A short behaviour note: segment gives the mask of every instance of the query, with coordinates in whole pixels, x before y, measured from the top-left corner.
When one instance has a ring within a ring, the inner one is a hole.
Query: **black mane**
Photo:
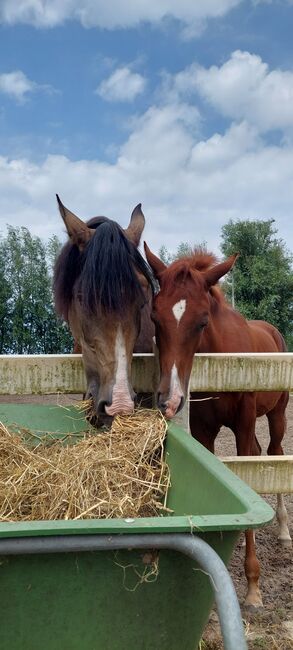
[[[153,279],[150,269],[135,246],[127,239],[121,227],[115,222],[102,217],[98,217],[89,221],[87,225],[96,231],[82,253],[75,244],[69,241],[64,245],[56,262],[53,285],[56,309],[60,316],[68,321],[68,311],[73,300],[77,295],[84,310],[90,315],[99,311],[116,313],[120,315],[125,314],[129,305],[138,300],[145,302],[144,295],[136,271],[143,275],[153,291]]]

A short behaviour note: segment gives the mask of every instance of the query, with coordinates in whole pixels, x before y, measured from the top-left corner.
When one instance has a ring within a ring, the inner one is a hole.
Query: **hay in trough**
[[[166,511],[166,497],[169,484],[169,471],[164,459],[164,441],[166,433],[166,423],[163,417],[157,410],[139,409],[130,416],[116,416],[109,431],[100,433],[93,429],[86,433],[73,444],[64,444],[59,440],[53,443],[51,434],[49,446],[40,436],[37,446],[33,447],[28,441],[28,431],[16,436],[0,424],[0,521],[11,522],[20,521],[70,519],[74,520],[92,518],[117,518],[156,516]]]

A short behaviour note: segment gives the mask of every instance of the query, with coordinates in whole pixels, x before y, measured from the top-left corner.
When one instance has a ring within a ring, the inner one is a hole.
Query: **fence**
[[[202,392],[293,390],[293,353],[278,353],[271,355],[264,353],[251,354],[247,353],[232,353],[228,354],[203,354],[195,356],[190,381],[190,390]],[[81,355],[2,355],[0,359],[0,395],[16,395],[70,393],[82,393],[86,387]],[[248,457],[231,457],[222,459],[229,467],[260,494],[293,492],[293,454],[292,456]],[[137,392],[153,392],[156,385],[158,372],[154,355],[150,354],[134,355],[132,370],[133,386]],[[189,405],[188,402],[176,420],[184,427],[188,429]]]

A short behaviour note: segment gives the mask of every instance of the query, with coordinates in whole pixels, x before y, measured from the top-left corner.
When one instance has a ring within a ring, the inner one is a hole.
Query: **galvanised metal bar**
[[[212,548],[199,537],[188,534],[167,534],[117,535],[113,536],[99,535],[87,535],[10,538],[0,539],[0,555],[16,555],[92,551],[103,551],[127,549],[164,549],[177,551],[182,553],[198,563],[199,567],[209,576],[214,593],[216,601],[225,650],[247,650],[247,646],[244,633],[240,608],[232,581],[222,560]]]

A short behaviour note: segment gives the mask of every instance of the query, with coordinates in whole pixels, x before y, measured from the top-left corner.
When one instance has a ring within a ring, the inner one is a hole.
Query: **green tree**
[[[167,265],[168,265],[173,261],[174,257],[167,249],[165,245],[162,245],[159,250],[159,256],[162,261]]]
[[[6,258],[5,245],[0,241],[0,355],[10,349],[11,341],[11,304],[12,288],[6,276]]]
[[[200,248],[203,250],[206,250],[206,242],[200,243],[202,244],[192,246],[187,242],[180,242],[177,247],[176,253],[169,252],[165,245],[162,245],[159,250],[159,257],[164,263],[168,265],[177,259],[186,256],[192,255],[195,247]]]
[[[236,252],[240,254],[229,278],[225,281],[224,286],[228,298],[232,300],[232,292],[234,287],[235,306],[247,319],[263,319],[275,325],[287,339],[289,343],[292,336],[293,320],[293,285],[292,256],[288,251],[283,241],[276,237],[277,233],[273,219],[265,221],[229,221],[222,229],[222,240],[221,249],[224,255],[228,256]]]
[[[62,245],[59,239],[55,235],[50,238],[46,248],[46,252],[48,264],[48,270],[50,282],[50,299],[48,302],[48,320],[47,343],[48,347],[55,353],[61,353],[72,352],[73,348],[73,340],[67,324],[64,322],[56,315],[52,291],[52,286],[54,266]]]
[[[62,245],[60,241],[56,235],[53,235],[49,240],[46,247],[46,252],[48,263],[48,267],[51,278],[53,275],[54,266],[58,255],[61,249]]]
[[[58,251],[57,240],[49,242],[49,251],[39,238],[32,236],[27,228],[16,228],[8,226],[7,236],[0,241],[0,299],[1,303],[0,312],[1,319],[0,332],[0,338],[1,352],[24,354],[25,353],[54,353],[70,351],[72,347],[72,339],[65,325],[58,320],[55,313],[52,297],[52,279],[53,253]]]

